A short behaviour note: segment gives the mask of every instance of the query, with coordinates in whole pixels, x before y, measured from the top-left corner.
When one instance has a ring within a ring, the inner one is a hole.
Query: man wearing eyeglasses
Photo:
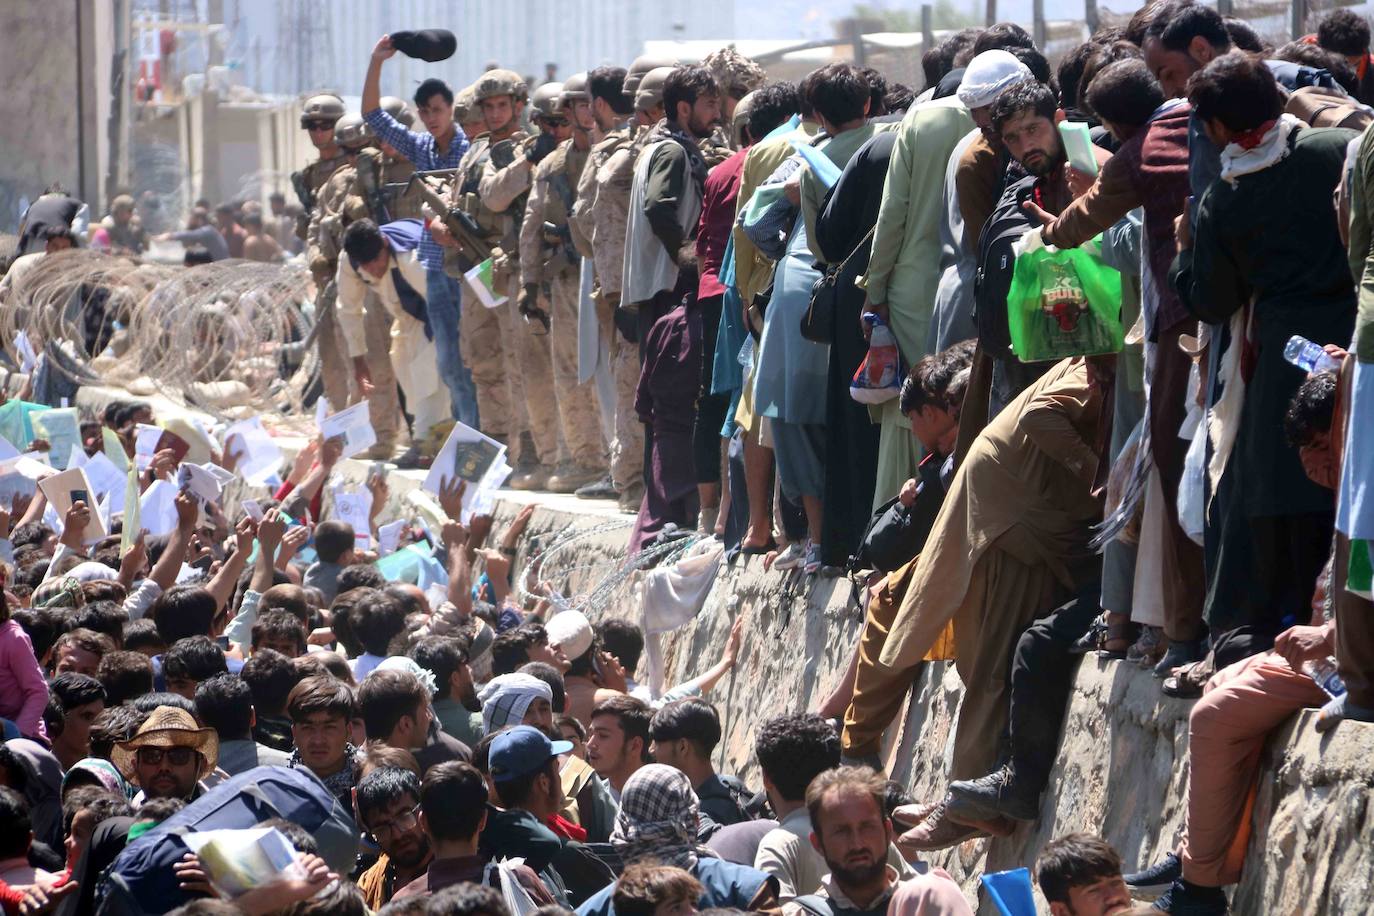
[[[199,727],[190,713],[177,708],[159,705],[132,738],[115,746],[111,760],[124,776],[142,790],[134,800],[135,807],[153,799],[176,798],[190,801],[206,791],[201,781],[214,770],[218,757],[218,737],[213,729]]]
[[[432,847],[419,819],[421,786],[419,778],[412,771],[391,767],[384,767],[369,772],[355,789],[355,804],[360,822],[382,853],[377,862],[359,877],[358,885],[369,908],[377,911],[400,889],[425,874],[433,858]]]

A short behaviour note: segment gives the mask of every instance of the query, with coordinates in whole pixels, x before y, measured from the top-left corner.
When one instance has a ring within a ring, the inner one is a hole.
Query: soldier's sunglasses
[[[333,130],[334,126],[331,122],[325,121],[310,121],[305,124],[306,130],[313,131]]]

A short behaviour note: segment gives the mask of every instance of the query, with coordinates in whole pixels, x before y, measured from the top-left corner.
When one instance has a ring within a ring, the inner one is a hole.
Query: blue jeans
[[[461,288],[458,280],[450,277],[441,270],[426,269],[426,296],[428,315],[437,352],[437,368],[441,379],[450,392],[452,415],[458,421],[474,429],[479,428],[476,389],[470,373],[463,363],[460,347],[460,328]]]

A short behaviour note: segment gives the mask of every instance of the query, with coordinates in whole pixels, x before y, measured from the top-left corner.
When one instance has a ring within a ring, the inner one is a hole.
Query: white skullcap
[[[1006,89],[1018,82],[1033,78],[1033,73],[1013,55],[1005,50],[995,49],[978,54],[968,65],[956,94],[960,102],[970,109],[982,108],[993,104]]]
[[[591,648],[594,638],[592,626],[584,614],[576,610],[565,610],[554,615],[546,621],[545,626],[549,644],[562,649],[570,661],[578,659]]]

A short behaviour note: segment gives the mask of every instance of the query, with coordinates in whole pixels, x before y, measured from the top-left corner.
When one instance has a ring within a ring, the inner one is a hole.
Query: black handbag
[[[803,337],[812,342],[828,344],[833,342],[834,316],[839,295],[839,278],[849,262],[865,245],[872,237],[876,228],[876,222],[845,259],[837,265],[828,266],[822,276],[813,284],[809,307],[801,318],[800,330]]]
[[[895,497],[876,510],[855,554],[850,561],[850,566],[855,569],[874,569],[884,573],[889,573],[912,560],[920,550],[923,532],[916,525],[911,511]]]

